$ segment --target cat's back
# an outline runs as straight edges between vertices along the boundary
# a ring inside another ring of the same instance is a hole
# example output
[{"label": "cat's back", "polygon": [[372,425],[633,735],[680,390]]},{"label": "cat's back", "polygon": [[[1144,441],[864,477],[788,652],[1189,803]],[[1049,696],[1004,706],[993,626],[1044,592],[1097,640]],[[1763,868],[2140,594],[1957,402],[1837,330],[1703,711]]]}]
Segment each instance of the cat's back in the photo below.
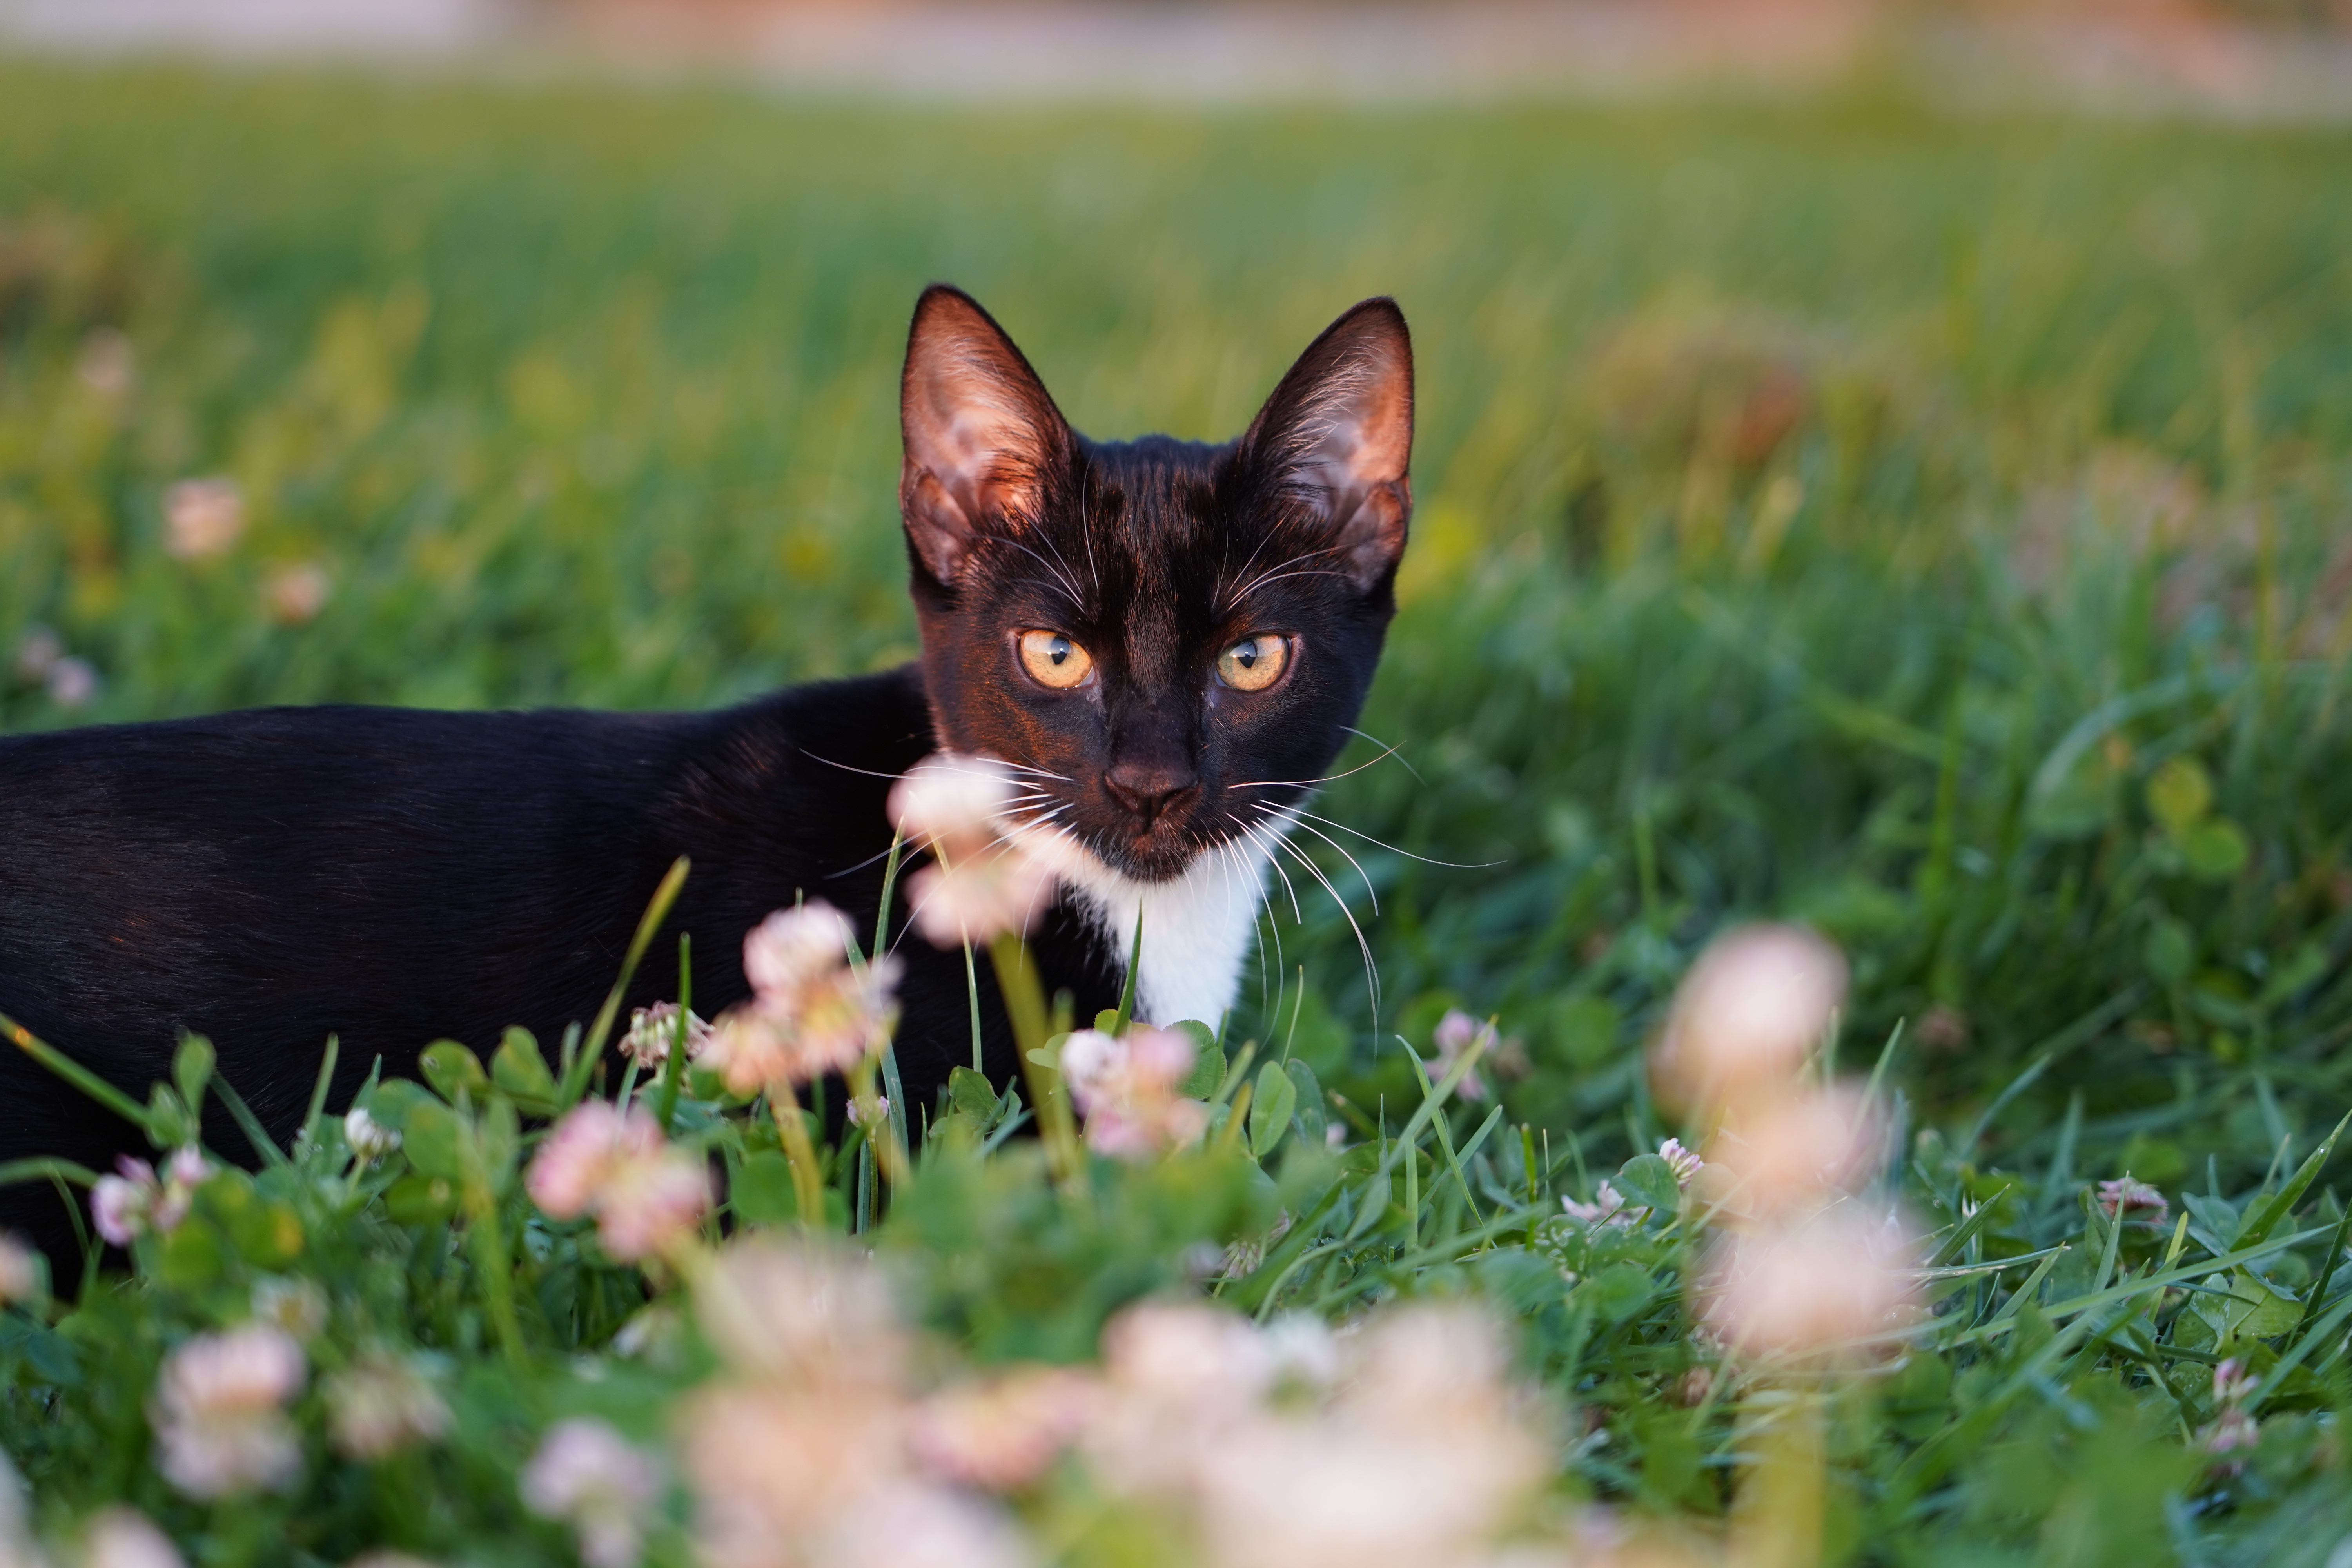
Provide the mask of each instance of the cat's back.
[{"label": "cat's back", "polygon": [[100,1061],[128,1050],[148,1071],[181,1026],[216,1034],[226,1051],[261,1039],[316,1046],[330,1031],[407,1053],[438,1033],[471,1038],[508,1022],[563,1022],[606,984],[637,912],[671,858],[688,854],[698,867],[681,915],[706,910],[732,935],[827,870],[867,857],[884,827],[877,773],[905,767],[929,742],[917,683],[897,674],[787,690],[742,707],[706,713],[635,714],[565,710],[461,713],[352,706],[273,709],[0,738],[0,1009]]}]

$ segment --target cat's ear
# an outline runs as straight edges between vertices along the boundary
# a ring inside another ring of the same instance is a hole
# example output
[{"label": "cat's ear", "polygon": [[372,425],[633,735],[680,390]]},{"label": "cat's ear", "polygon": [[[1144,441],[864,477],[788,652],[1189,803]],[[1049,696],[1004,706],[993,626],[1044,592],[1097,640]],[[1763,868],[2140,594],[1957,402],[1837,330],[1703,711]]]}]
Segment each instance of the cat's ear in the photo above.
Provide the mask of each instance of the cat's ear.
[{"label": "cat's ear", "polygon": [[1360,591],[1368,592],[1392,572],[1402,553],[1412,506],[1409,475],[1413,415],[1412,353],[1405,320],[1394,301],[1384,297],[1362,301],[1337,319],[1294,363],[1243,438],[1244,450],[1271,482],[1286,489],[1295,503],[1319,512],[1331,535],[1338,564]]},{"label": "cat's ear", "polygon": [[902,514],[910,543],[930,576],[944,585],[957,582],[978,538],[986,531],[1016,531],[1037,517],[1046,476],[1068,454],[1072,435],[1044,386],[1017,347],[978,303],[952,286],[932,285],[916,305],[902,380],[901,405],[904,454],[900,489]]}]

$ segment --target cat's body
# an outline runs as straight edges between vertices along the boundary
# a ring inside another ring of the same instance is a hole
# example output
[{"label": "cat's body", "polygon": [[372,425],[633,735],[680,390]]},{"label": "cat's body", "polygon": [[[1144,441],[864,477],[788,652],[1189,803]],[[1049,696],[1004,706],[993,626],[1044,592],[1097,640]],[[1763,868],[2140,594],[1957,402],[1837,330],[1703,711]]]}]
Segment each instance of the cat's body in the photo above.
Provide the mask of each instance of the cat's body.
[{"label": "cat's body", "polygon": [[[164,1075],[179,1030],[212,1037],[225,1079],[281,1139],[301,1119],[328,1035],[342,1044],[330,1104],[339,1109],[377,1058],[401,1075],[436,1037],[487,1048],[513,1023],[548,1041],[596,1010],[653,887],[677,855],[695,868],[631,1002],[675,994],[675,931],[694,937],[696,1009],[709,1016],[745,995],[741,936],[774,908],[822,898],[872,931],[892,832],[884,805],[894,777],[939,747],[1003,756],[1030,781],[1025,830],[1053,837],[1060,891],[1031,935],[1048,989],[1068,989],[1082,1017],[1116,1001],[1135,920],[1143,920],[1142,1016],[1213,1019],[1232,1003],[1254,937],[1265,867],[1297,803],[1336,757],[1376,663],[1409,505],[1410,364],[1402,320],[1384,300],[1360,307],[1318,340],[1240,442],[1090,444],[1069,430],[1009,340],[963,295],[934,289],[918,310],[904,396],[908,456],[901,488],[924,661],[881,676],[797,688],[734,710],[699,714],[444,713],[352,707],[285,709],[0,739],[0,1010],[137,1097]],[[919,1105],[972,1052],[965,956],[908,934],[902,899],[890,926],[903,961],[898,1067]],[[0,1053],[0,1162],[48,1153],[102,1169],[136,1132],[14,1050]],[[47,1186],[0,1187],[0,1227],[29,1232],[56,1257],[71,1243],[68,1218]],[[977,965],[987,1071],[1001,1083],[1014,1071],[1009,1030],[986,963]],[[240,1154],[243,1138],[217,1124],[207,1142]]]}]

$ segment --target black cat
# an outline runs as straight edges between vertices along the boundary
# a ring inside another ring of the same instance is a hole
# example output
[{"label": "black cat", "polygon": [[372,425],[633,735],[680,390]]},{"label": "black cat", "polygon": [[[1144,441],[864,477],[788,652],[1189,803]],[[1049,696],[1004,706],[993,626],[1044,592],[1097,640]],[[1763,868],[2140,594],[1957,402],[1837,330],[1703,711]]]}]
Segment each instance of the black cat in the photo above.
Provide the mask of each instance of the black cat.
[{"label": "black cat", "polygon": [[[695,867],[632,1003],[673,993],[675,931],[693,932],[697,1009],[711,1014],[747,994],[740,946],[746,929],[801,894],[830,900],[869,931],[878,911],[890,779],[938,747],[994,753],[1029,771],[1033,817],[1061,840],[1062,890],[1034,940],[1048,987],[1070,990],[1083,1016],[1115,1002],[1138,910],[1145,925],[1138,1012],[1148,1019],[1214,1018],[1234,1001],[1276,837],[1343,746],[1381,653],[1410,510],[1411,349],[1402,313],[1384,298],[1355,306],[1307,348],[1237,442],[1090,442],[1070,428],[1021,353],[969,296],[934,286],[916,307],[902,386],[902,506],[923,649],[919,664],[878,676],[800,687],[731,710],[676,716],[551,711],[463,714],[330,705],[0,739],[0,1010],[137,1097],[164,1074],[179,1029],[212,1037],[226,1078],[277,1136],[299,1122],[327,1036],[342,1040],[332,1105],[341,1106],[374,1061],[408,1075],[423,1045],[446,1036],[486,1048],[513,1022],[550,1038],[598,1006],[643,906],[675,856]],[[137,1134],[18,1052],[0,1052],[0,1161],[47,1153],[104,1168]],[[908,1092],[922,1106],[971,1048],[963,956],[908,938],[898,1052]],[[61,1256],[72,1233],[51,1189],[0,1190],[0,1221]],[[983,1034],[992,1078],[1013,1074],[1010,1033],[983,963]],[[229,1152],[244,1141],[220,1127],[208,1141]]]}]

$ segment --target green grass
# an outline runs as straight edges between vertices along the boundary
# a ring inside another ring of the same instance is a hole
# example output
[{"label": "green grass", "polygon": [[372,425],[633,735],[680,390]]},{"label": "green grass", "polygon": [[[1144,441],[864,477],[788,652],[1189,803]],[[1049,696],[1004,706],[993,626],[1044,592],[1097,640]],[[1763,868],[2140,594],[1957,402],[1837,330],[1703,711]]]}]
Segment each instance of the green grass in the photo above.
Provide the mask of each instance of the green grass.
[{"label": "green grass", "polygon": [[[0,727],[162,716],[262,701],[698,705],[906,658],[913,640],[893,510],[897,355],[914,292],[934,277],[970,287],[1027,348],[1076,425],[1095,435],[1230,436],[1313,331],[1360,295],[1393,292],[1415,327],[1423,413],[1404,604],[1364,728],[1400,752],[1335,786],[1322,814],[1449,869],[1347,837],[1355,863],[1309,842],[1371,942],[1381,1003],[1334,905],[1298,867],[1300,922],[1281,890],[1244,1035],[1280,1031],[1325,1079],[1391,1122],[1421,1097],[1391,1033],[1422,1046],[1444,1005],[1496,1014],[1528,1051],[1510,1111],[1550,1134],[1561,1170],[1607,1170],[1660,1137],[1637,1052],[1696,945],[1741,914],[1802,916],[1846,945],[1857,971],[1845,1065],[1867,1067],[1902,1020],[1889,1070],[1921,1135],[1914,1196],[1939,1219],[2017,1181],[1973,1246],[1992,1258],[2097,1235],[2076,1194],[2122,1171],[2242,1209],[2352,1102],[2352,136],[2339,131],[1936,116],[1864,90],[1805,105],[1333,112],[923,111],[767,100],[749,93],[73,69],[0,66],[0,643],[47,624],[105,677],[98,703],[69,716],[27,684],[0,694]],[[2218,1531],[2208,1560],[2328,1562],[2339,1514],[2341,1363],[2298,1393],[2304,1426],[2234,1482],[2182,1474],[2176,1407],[2114,1322],[2080,1345],[2043,1309],[2093,1288],[2074,1253],[1997,1354],[1953,1348],[1941,1387],[1910,1390],[1849,1431],[1857,1525],[1901,1562],[2148,1562]],[[1577,1395],[1612,1411],[1615,1449],[1579,1448],[1578,1473],[1604,1492],[1663,1509],[1710,1508],[1733,1434],[1675,1425],[1658,1394],[1690,1357],[1668,1293],[1535,1331]],[[160,548],[163,487],[204,473],[233,474],[252,498],[253,527],[226,559],[191,566]],[[1965,1431],[1963,1473],[1887,1481],[1869,1421],[1914,1441]],[[280,626],[262,607],[270,572],[322,563],[335,592],[314,623]],[[76,379],[89,331],[129,333],[140,384],[116,403]],[[2264,1262],[2283,1288],[2309,1289],[2326,1237]],[[2299,1231],[2336,1219],[2331,1167]]]}]

